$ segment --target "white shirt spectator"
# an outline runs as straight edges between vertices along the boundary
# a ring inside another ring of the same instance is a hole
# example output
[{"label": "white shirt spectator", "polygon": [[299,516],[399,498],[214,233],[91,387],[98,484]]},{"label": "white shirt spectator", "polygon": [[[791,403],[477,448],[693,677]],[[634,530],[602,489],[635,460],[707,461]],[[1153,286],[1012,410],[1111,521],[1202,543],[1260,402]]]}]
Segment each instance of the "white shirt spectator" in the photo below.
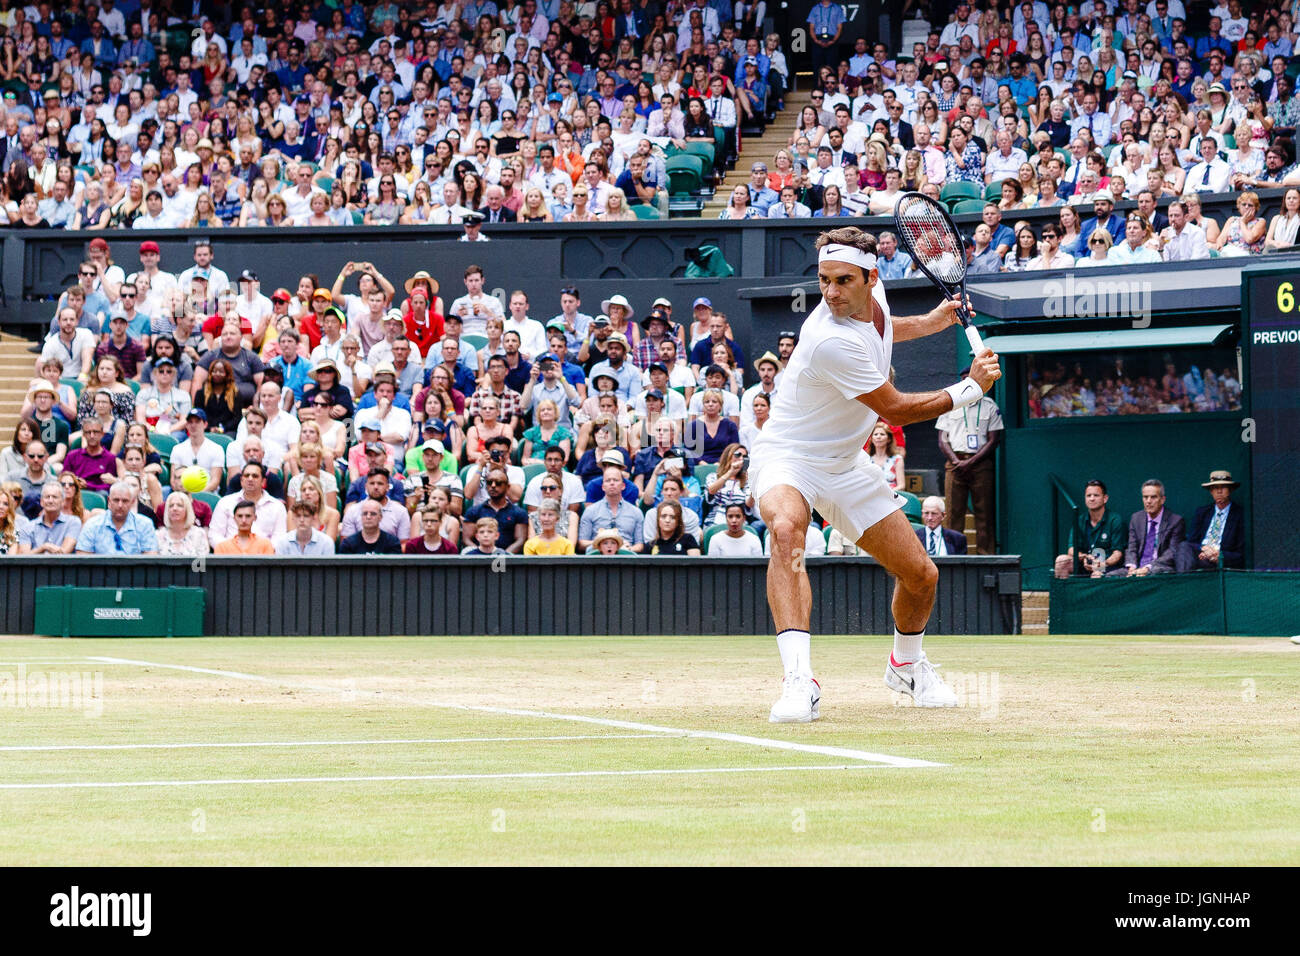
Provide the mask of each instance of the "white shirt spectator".
[{"label": "white shirt spectator", "polygon": [[[286,526],[286,510],[284,504],[264,491],[254,504],[256,513],[252,530],[269,541],[274,539]],[[242,490],[221,498],[214,510],[208,531],[210,543],[214,546],[235,536],[238,530],[234,520],[233,512],[235,505],[245,498]]]},{"label": "white shirt spectator", "polygon": [[1231,167],[1221,159],[1215,158],[1209,163],[1202,161],[1193,166],[1186,175],[1184,192],[1213,193],[1228,191],[1228,183],[1231,173]]},{"label": "white shirt spectator", "polygon": [[520,322],[516,322],[512,315],[504,319],[503,332],[515,331],[520,337],[521,341],[520,350],[531,359],[547,351],[545,327],[539,322],[527,317]]},{"label": "white shirt spectator", "polygon": [[[581,479],[576,475],[567,471],[563,471],[560,476],[561,480],[561,507],[567,511],[572,504],[585,505],[585,491]],[[542,498],[540,487],[542,480],[548,477],[555,478],[546,471],[533,477],[526,486],[522,502],[525,507],[536,507],[540,505]]]},{"label": "white shirt spectator", "polygon": [[1163,260],[1167,262],[1194,260],[1210,258],[1204,230],[1195,224],[1187,221],[1180,232],[1174,234],[1166,241],[1162,251]]},{"label": "white shirt spectator", "polygon": [[1022,149],[1013,147],[1008,155],[1004,155],[1000,149],[995,149],[986,155],[985,164],[985,173],[989,183],[998,183],[1005,179],[1010,178],[1014,179],[1018,177],[1020,166],[1027,162],[1027,156]]},{"label": "white shirt spectator", "polygon": [[225,456],[223,446],[206,437],[196,453],[188,437],[174,445],[169,457],[170,472],[174,474],[179,470],[196,465],[207,470],[210,475],[218,473],[225,466]]},{"label": "white shirt spectator", "polygon": [[758,536],[748,532],[743,532],[739,538],[733,538],[724,530],[715,533],[709,540],[707,556],[712,557],[762,557],[763,549]]}]

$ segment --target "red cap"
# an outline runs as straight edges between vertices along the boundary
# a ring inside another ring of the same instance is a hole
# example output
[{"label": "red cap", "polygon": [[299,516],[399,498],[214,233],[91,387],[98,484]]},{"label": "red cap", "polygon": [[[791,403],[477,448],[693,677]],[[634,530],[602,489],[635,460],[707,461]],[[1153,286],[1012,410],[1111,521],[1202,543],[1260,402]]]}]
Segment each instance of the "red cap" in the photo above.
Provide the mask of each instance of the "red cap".
[{"label": "red cap", "polygon": [[94,249],[98,249],[109,250],[109,243],[104,239],[100,237],[91,240],[89,244],[89,248]]},{"label": "red cap", "polygon": [[292,295],[286,288],[278,288],[272,293],[271,298],[274,301],[281,301],[288,302],[292,300]]},{"label": "red cap", "polygon": [[160,249],[157,243],[151,240],[146,240],[140,244],[139,253],[142,254],[150,252],[155,253],[160,253]]}]

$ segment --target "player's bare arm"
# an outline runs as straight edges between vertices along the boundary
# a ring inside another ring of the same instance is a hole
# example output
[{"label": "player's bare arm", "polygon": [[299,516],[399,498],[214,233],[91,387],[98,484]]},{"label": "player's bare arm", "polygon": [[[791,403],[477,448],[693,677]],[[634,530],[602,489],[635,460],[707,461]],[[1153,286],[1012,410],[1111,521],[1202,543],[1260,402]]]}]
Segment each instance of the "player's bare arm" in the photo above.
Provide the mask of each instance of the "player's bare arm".
[{"label": "player's bare arm", "polygon": [[[957,316],[959,305],[956,299],[944,301],[927,314],[915,316],[894,316],[893,321],[893,339],[895,343],[912,340],[935,334],[960,322]],[[969,297],[967,297],[967,309],[973,311]]]},{"label": "player's bare arm", "polygon": [[[857,396],[856,400],[870,408],[892,424],[903,425],[936,418],[954,407],[954,397],[947,389],[920,393],[902,393],[887,381],[872,392]],[[990,350],[986,349],[973,359],[969,378],[978,386],[982,393],[986,393],[1002,375],[997,355]]]}]

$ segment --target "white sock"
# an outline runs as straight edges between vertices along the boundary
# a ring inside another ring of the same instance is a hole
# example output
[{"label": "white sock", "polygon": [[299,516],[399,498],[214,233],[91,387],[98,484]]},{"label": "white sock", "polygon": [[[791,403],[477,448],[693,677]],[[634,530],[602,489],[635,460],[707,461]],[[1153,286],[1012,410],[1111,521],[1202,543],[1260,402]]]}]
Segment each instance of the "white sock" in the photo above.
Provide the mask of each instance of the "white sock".
[{"label": "white sock", "polygon": [[809,678],[813,677],[810,660],[810,632],[794,629],[786,629],[776,636],[784,673],[796,673]]},{"label": "white sock", "polygon": [[915,634],[904,634],[895,629],[894,634],[894,642],[892,654],[895,663],[902,664],[914,662],[918,659],[921,653],[925,630]]}]

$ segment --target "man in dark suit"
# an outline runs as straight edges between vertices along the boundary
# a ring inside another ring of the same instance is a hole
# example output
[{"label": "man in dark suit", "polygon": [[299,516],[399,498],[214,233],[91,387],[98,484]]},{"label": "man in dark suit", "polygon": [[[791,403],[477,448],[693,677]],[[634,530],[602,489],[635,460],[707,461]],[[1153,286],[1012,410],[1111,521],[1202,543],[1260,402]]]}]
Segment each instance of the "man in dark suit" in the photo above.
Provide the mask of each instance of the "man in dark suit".
[{"label": "man in dark suit", "polygon": [[903,104],[893,101],[888,104],[890,137],[905,149],[911,150],[915,143],[912,125],[902,120],[903,111]]},{"label": "man in dark suit", "polygon": [[1244,568],[1244,515],[1241,506],[1230,501],[1232,491],[1240,486],[1227,471],[1214,471],[1202,487],[1209,488],[1214,503],[1201,506],[1196,510],[1187,540],[1184,544],[1185,562],[1194,570],[1214,570],[1221,566],[1227,568]]},{"label": "man in dark suit", "polygon": [[1158,233],[1162,232],[1169,224],[1167,215],[1159,211],[1156,204],[1157,198],[1151,189],[1144,188],[1137,194],[1137,209],[1150,223],[1153,232]]},{"label": "man in dark suit", "polygon": [[635,42],[644,37],[648,31],[648,23],[645,11],[632,3],[632,0],[619,0],[618,11],[615,15],[615,40],[619,41],[625,37],[631,37],[634,41],[634,46],[640,45]]},{"label": "man in dark suit", "polygon": [[1166,495],[1161,481],[1151,479],[1144,483],[1141,490],[1144,509],[1133,514],[1130,519],[1124,567],[1109,573],[1117,575],[1139,576],[1185,570],[1180,553],[1180,546],[1186,538],[1184,518],[1165,509]]},{"label": "man in dark suit", "polygon": [[488,187],[485,193],[485,205],[477,210],[484,218],[486,223],[517,222],[517,214],[504,205],[505,196],[504,191],[500,185],[494,184]]},{"label": "man in dark suit", "polygon": [[924,527],[915,529],[918,538],[930,556],[967,555],[967,542],[965,536],[957,531],[943,527],[943,523],[946,516],[946,503],[942,497],[929,496],[922,503],[922,519]]}]

